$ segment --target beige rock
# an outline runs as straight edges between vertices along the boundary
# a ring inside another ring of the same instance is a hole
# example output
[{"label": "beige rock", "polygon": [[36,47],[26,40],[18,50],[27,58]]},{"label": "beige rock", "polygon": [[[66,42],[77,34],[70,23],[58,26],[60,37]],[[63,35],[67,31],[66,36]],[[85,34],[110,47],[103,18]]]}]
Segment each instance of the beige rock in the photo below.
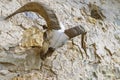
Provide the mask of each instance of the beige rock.
[{"label": "beige rock", "polygon": [[11,80],[27,80],[25,78],[17,77],[16,77]]},{"label": "beige rock", "polygon": [[23,38],[21,44],[22,47],[28,47],[37,46],[42,47],[43,41],[43,32],[39,30],[40,29],[36,27],[32,27],[28,29],[23,32]]},{"label": "beige rock", "polygon": [[93,24],[97,23],[96,22],[96,19],[93,18],[89,16],[88,19],[89,22]]},{"label": "beige rock", "polygon": [[[119,10],[120,6],[119,0],[40,0],[51,7],[55,12],[55,13],[59,19],[64,24],[66,29],[67,29],[76,25],[81,25],[86,27],[90,30],[87,31],[86,38],[84,42],[86,45],[86,53],[88,57],[86,57],[85,52],[81,45],[82,44],[81,40],[81,36],[77,36],[77,37],[69,41],[64,45],[56,50],[55,51],[52,56],[48,57],[45,61],[41,61],[39,53],[42,45],[43,39],[43,32],[37,28],[36,27],[41,27],[41,24],[45,24],[40,16],[37,20],[32,18],[28,18],[25,13],[19,14],[10,19],[5,21],[1,18],[0,25],[0,80],[119,80],[120,78],[120,74],[119,76],[120,70],[120,36],[119,37],[120,29],[118,24],[117,27],[115,23],[115,19],[119,20],[120,12]],[[26,3],[30,1],[41,1],[39,0],[0,0],[0,16],[3,17],[13,12],[21,6]],[[90,17],[90,12],[87,10],[89,9],[88,4],[91,3],[97,5],[105,12],[104,14],[106,17],[104,21],[101,20],[101,23],[99,23],[99,20],[96,20]],[[20,28],[20,23],[28,29],[24,31]],[[9,51],[10,46],[11,47],[15,47],[15,51]],[[21,47],[17,46],[17,48],[15,45],[21,44]],[[31,46],[38,46],[35,48],[31,48]],[[78,17],[83,17],[79,21]],[[84,10],[81,9],[84,7]],[[35,27],[31,27],[33,26],[37,26]],[[16,75],[21,74],[18,76]],[[40,22],[35,22],[38,21]]]}]

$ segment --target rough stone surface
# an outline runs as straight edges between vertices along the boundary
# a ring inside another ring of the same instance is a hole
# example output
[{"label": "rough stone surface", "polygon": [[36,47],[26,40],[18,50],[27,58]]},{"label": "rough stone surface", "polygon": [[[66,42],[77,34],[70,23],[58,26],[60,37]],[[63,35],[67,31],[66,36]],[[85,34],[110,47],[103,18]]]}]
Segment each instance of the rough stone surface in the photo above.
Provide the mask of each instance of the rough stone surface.
[{"label": "rough stone surface", "polygon": [[[70,28],[79,24],[85,26],[88,30],[85,40],[81,40],[82,36],[78,36],[73,39],[69,40],[65,45],[59,48],[54,52],[52,56],[48,57],[45,61],[40,60],[40,55],[39,51],[42,46],[43,39],[42,34],[43,33],[38,31],[39,34],[36,34],[31,37],[29,35],[26,37],[22,35],[27,33],[28,32],[24,33],[24,28],[26,29],[30,29],[34,26],[38,27],[41,31],[42,30],[41,25],[45,25],[45,21],[39,16],[30,12],[28,13],[22,13],[18,14],[11,18],[7,20],[3,20],[4,17],[10,14],[20,7],[28,2],[33,1],[37,1],[39,2],[40,0],[0,0],[0,80],[120,80],[120,0],[41,0],[41,2],[42,2],[50,6],[55,12],[60,22],[64,24],[66,29]],[[91,3],[96,5],[100,8],[97,13],[101,13],[106,17],[102,20],[96,19],[92,17],[91,16],[91,10],[88,5]],[[18,45],[20,44],[26,46],[27,44],[27,47],[23,47]],[[21,43],[27,40],[29,42],[21,44]],[[35,45],[40,47],[36,47],[32,48],[33,47],[30,47]],[[37,43],[33,43],[37,41],[39,41]],[[29,37],[30,39],[32,41],[29,41]],[[40,35],[39,37],[37,36]]]}]

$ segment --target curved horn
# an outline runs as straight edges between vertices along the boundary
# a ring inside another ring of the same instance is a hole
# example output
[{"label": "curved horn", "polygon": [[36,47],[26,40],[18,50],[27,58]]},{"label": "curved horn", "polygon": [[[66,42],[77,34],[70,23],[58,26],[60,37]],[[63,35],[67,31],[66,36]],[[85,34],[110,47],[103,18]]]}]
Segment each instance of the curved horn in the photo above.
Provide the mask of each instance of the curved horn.
[{"label": "curved horn", "polygon": [[80,25],[78,26],[76,26],[72,28],[65,30],[64,34],[65,33],[69,38],[71,38],[75,37],[81,34],[85,34],[86,32],[86,30]]},{"label": "curved horn", "polygon": [[30,2],[26,4],[17,10],[13,13],[4,19],[7,19],[17,14],[18,13],[19,13],[27,11],[31,11],[35,12],[39,14],[44,18],[47,23],[48,29],[53,29],[57,30],[60,29],[59,21],[58,21],[57,17],[53,11],[50,7],[42,3],[34,2]]}]

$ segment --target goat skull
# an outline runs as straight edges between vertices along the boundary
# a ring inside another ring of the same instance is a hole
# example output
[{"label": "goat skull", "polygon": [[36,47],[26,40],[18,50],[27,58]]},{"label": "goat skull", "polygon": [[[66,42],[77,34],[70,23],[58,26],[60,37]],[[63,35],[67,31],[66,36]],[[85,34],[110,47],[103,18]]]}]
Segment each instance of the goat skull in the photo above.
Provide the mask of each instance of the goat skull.
[{"label": "goat skull", "polygon": [[54,51],[56,49],[62,46],[62,44],[63,46],[65,42],[70,39],[81,34],[82,34],[86,33],[85,29],[81,26],[78,26],[65,30],[65,28],[61,22],[60,24],[53,10],[46,5],[42,3],[34,2],[30,2],[28,3],[23,6],[7,17],[4,19],[7,19],[19,13],[27,11],[32,11],[37,13],[43,17],[47,23],[48,28],[47,29],[44,34],[44,41],[42,49],[40,53],[41,57],[41,59],[45,59],[48,55],[51,55]]}]

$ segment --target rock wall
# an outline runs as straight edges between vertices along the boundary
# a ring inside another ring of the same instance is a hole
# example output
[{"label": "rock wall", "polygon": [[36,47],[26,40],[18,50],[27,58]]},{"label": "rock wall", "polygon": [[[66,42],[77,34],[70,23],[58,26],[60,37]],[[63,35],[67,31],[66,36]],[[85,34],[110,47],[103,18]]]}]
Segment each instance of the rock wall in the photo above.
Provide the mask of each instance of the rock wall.
[{"label": "rock wall", "polygon": [[[119,61],[120,55],[120,0],[40,0],[0,0],[0,26],[0,80],[120,80],[120,59]],[[23,5],[31,1],[39,1],[44,3],[50,6],[55,12],[59,20],[59,21],[63,23],[66,29],[70,28],[77,25],[81,25],[86,27],[88,31],[86,32],[88,33],[83,36],[78,36],[70,40],[64,45],[56,50],[55,51],[51,56],[47,58],[43,61],[40,59],[40,55],[39,52],[42,46],[43,40],[43,31],[41,27],[41,25],[45,25],[46,24],[43,18],[37,14],[29,12],[22,13],[18,14],[7,20],[2,20],[2,18],[10,14]],[[39,46],[37,47],[33,48],[29,47],[32,46],[32,45]]]}]

